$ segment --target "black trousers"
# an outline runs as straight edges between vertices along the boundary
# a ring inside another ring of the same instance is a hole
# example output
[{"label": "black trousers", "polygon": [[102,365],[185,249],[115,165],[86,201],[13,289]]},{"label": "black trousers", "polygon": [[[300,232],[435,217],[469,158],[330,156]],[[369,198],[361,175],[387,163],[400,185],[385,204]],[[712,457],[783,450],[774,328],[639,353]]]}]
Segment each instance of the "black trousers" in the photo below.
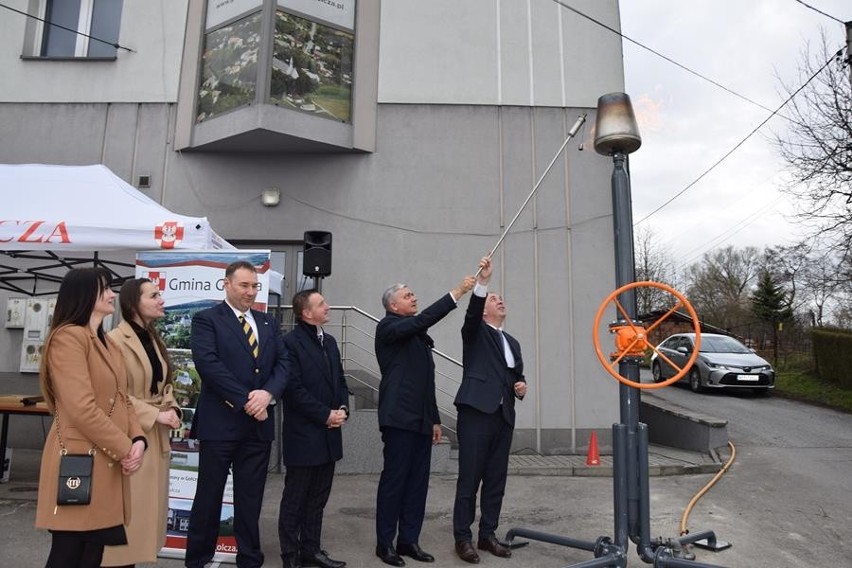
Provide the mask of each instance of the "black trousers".
[{"label": "black trousers", "polygon": [[279,540],[282,556],[312,555],[321,550],[321,535],[324,509],[330,496],[335,468],[335,462],[314,466],[286,466],[285,484],[280,502],[278,524]]},{"label": "black trousers", "polygon": [[382,431],[384,464],[377,493],[376,521],[377,545],[384,547],[392,547],[398,529],[398,544],[414,544],[418,542],[424,519],[431,460],[432,435],[386,427]]},{"label": "black trousers", "polygon": [[481,485],[479,535],[480,539],[493,535],[497,529],[507,478],[508,461],[512,440],[513,428],[504,420],[500,409],[489,415],[464,404],[458,408],[457,429],[459,448],[459,467],[453,517],[453,532],[456,541],[472,540],[471,525],[475,519],[477,494]]},{"label": "black trousers", "polygon": [[234,531],[238,549],[236,563],[239,568],[258,568],[263,566],[264,559],[259,534],[259,522],[272,442],[253,439],[237,441],[222,441],[204,440],[200,444],[198,482],[189,521],[185,565],[189,568],[203,568],[214,556],[219,531],[223,496],[229,470],[233,469]]}]

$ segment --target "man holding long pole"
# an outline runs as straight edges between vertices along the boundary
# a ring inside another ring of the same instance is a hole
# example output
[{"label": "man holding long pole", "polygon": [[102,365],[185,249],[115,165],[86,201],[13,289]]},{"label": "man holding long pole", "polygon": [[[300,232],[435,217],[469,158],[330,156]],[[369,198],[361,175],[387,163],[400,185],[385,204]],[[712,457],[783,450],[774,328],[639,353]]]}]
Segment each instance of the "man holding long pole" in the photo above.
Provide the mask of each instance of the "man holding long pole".
[{"label": "man holding long pole", "polygon": [[431,446],[441,440],[441,427],[435,392],[435,367],[432,355],[433,342],[426,331],[455,309],[457,301],[474,287],[474,276],[467,276],[455,288],[418,314],[415,292],[403,284],[392,285],[384,293],[382,299],[386,314],[376,327],[375,349],[382,376],[379,392],[378,417],[384,445],[383,454],[384,462],[377,492],[376,526],[377,538],[376,555],[385,563],[394,566],[405,566],[402,556],[408,556],[420,562],[434,562],[434,557],[420,548],[418,541],[424,519],[430,468]]},{"label": "man holding long pole", "polygon": [[516,339],[503,331],[506,311],[502,296],[486,289],[492,273],[491,257],[481,259],[479,272],[462,328],[463,348],[463,379],[454,402],[458,410],[457,429],[459,448],[459,468],[453,518],[453,528],[456,553],[465,562],[478,563],[481,559],[472,544],[471,525],[474,519],[477,492],[481,489],[479,530],[477,548],[488,551],[499,557],[509,558],[512,552],[495,537],[506,483],[508,463],[515,420],[514,400],[524,398],[526,391],[520,345]]}]

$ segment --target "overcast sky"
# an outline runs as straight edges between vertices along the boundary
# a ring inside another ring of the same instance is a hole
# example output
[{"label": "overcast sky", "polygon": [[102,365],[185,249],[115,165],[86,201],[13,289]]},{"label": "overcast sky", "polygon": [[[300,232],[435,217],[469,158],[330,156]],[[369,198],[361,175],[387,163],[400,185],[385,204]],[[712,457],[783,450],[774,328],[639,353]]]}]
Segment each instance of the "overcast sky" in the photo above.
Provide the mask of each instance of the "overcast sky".
[{"label": "overcast sky", "polygon": [[[845,26],[792,0],[620,0],[622,34],[768,108],[775,110],[785,99],[777,76],[797,89],[799,64],[806,41],[818,48],[820,29],[824,29],[834,50],[845,45]],[[740,99],[624,39],[626,87],[638,116],[643,145],[630,159],[634,224],[686,187],[767,118],[770,112]],[[775,117],[726,160],[679,198],[634,228],[651,230],[660,249],[671,254],[683,267],[693,263],[709,250],[730,245],[738,247],[789,244],[798,240],[798,228],[789,215],[793,209],[789,197],[777,191],[785,182],[784,165],[771,141],[773,132],[784,132],[785,120]],[[808,4],[841,20],[852,20],[852,0],[808,0]]]}]

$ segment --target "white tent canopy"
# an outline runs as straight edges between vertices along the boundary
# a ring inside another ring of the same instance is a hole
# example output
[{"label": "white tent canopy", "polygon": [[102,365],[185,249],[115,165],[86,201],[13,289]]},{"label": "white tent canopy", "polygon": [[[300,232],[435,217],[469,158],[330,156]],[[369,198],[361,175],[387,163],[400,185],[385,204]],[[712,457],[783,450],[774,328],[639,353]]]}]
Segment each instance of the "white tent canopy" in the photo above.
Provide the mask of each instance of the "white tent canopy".
[{"label": "white tent canopy", "polygon": [[[103,266],[113,271],[117,278],[130,276],[133,264],[105,258],[102,252],[118,251],[235,249],[232,245],[215,233],[205,217],[191,217],[174,213],[143,194],[102,165],[70,166],[27,164],[23,165],[0,165],[0,289],[35,295],[55,293],[58,283],[67,270],[75,266]],[[280,276],[273,272],[270,284],[273,292],[278,292],[276,281],[280,283]],[[4,255],[12,261],[4,262]]]},{"label": "white tent canopy", "polygon": [[0,165],[0,193],[2,197],[2,212],[0,216],[0,250],[38,251],[47,250],[60,254],[65,251],[86,251],[180,249],[206,250],[233,247],[214,232],[206,218],[185,216],[173,213],[131,186],[102,165],[80,166],[28,165]]}]

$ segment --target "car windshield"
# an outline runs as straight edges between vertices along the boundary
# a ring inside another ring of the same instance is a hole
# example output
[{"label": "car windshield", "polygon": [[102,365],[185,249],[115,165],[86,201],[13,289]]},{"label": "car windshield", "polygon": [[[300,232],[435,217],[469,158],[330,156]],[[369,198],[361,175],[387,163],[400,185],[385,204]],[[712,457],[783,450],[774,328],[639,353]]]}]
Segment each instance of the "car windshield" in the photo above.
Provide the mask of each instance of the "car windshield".
[{"label": "car windshield", "polygon": [[700,353],[725,353],[746,354],[752,352],[744,345],[735,339],[726,336],[712,337],[705,335],[701,337]]}]

